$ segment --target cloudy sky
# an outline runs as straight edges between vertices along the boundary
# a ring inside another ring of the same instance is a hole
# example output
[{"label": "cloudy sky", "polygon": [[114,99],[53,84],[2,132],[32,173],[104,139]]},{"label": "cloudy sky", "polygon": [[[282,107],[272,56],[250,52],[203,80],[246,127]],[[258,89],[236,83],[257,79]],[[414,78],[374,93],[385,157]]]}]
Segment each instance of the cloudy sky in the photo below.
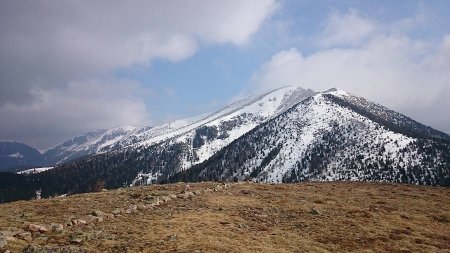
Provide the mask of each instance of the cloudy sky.
[{"label": "cloudy sky", "polygon": [[373,100],[450,134],[450,3],[446,0],[420,1],[300,0],[172,1],[82,1],[42,1],[2,0],[0,6],[0,140],[17,140],[39,148],[44,148],[90,130],[125,125],[154,125],[175,119],[215,110],[244,94],[255,93],[287,85],[296,85],[320,91],[335,87]]}]

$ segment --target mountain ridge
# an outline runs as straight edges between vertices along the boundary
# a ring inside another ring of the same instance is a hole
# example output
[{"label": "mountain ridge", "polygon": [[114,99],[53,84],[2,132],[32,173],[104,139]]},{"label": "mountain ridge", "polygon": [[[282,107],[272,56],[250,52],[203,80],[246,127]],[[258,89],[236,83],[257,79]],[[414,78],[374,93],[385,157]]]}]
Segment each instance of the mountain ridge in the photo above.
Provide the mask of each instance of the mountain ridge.
[{"label": "mountain ridge", "polygon": [[136,131],[137,135],[128,135],[124,142],[106,152],[95,154],[58,166],[51,170],[28,176],[23,180],[32,188],[41,187],[43,196],[91,191],[100,180],[109,188],[137,185],[183,181],[223,180],[228,181],[253,180],[251,181],[281,183],[286,182],[339,180],[392,182],[431,185],[450,186],[450,149],[449,136],[378,104],[337,89],[319,92],[293,87],[284,87],[257,97],[242,100],[212,114],[174,123]]}]

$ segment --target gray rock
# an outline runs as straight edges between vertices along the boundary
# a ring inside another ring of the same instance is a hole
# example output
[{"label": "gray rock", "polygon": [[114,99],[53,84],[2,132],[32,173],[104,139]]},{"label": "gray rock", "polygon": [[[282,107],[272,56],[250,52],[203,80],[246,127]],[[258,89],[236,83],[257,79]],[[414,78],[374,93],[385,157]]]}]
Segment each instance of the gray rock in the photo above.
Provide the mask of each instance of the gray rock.
[{"label": "gray rock", "polygon": [[320,215],[320,212],[313,207],[312,207],[308,213],[314,215]]},{"label": "gray rock", "polygon": [[84,219],[88,225],[89,224],[101,222],[103,221],[103,217],[99,217],[91,215],[89,215],[84,218]]},{"label": "gray rock", "polygon": [[132,206],[128,206],[130,207],[126,210],[125,211],[126,214],[131,214],[137,212],[137,205],[130,205]]},{"label": "gray rock", "polygon": [[105,212],[98,210],[96,210],[92,212],[92,216],[93,215],[97,217],[103,217],[107,214]]},{"label": "gray rock", "polygon": [[0,236],[7,237],[13,237],[21,233],[25,232],[24,230],[16,227],[8,227],[1,231],[0,232]]},{"label": "gray rock", "polygon": [[97,211],[93,211],[92,215],[97,216],[95,217],[100,217],[108,219],[113,218],[114,218],[114,215],[111,213],[106,213],[102,211],[96,210]]},{"label": "gray rock", "polygon": [[64,230],[64,226],[62,224],[52,223],[51,226],[50,226],[53,232],[60,233]]},{"label": "gray rock", "polygon": [[30,232],[24,232],[19,234],[18,233],[17,237],[22,240],[29,242],[31,242],[33,240],[32,236]]},{"label": "gray rock", "polygon": [[28,227],[28,231],[35,232],[48,233],[50,230],[46,226],[42,225],[29,224]]},{"label": "gray rock", "polygon": [[166,203],[170,201],[171,199],[171,197],[167,196],[163,196],[160,198],[162,202]]},{"label": "gray rock", "polygon": [[146,210],[150,208],[151,207],[144,204],[140,204],[138,205],[137,206],[137,210],[142,211]]},{"label": "gray rock", "polygon": [[72,220],[72,224],[73,226],[86,225],[87,223],[87,221],[83,219],[74,219],[76,220]]},{"label": "gray rock", "polygon": [[1,237],[0,238],[0,249],[6,246],[7,244],[7,240],[5,238]]},{"label": "gray rock", "polygon": [[187,199],[188,197],[189,196],[185,193],[179,193],[181,194],[177,194],[177,198],[183,199]]},{"label": "gray rock", "polygon": [[33,245],[29,245],[21,252],[26,253],[85,253],[88,251],[82,248],[71,246],[53,246],[45,245],[47,246]]},{"label": "gray rock", "polygon": [[83,238],[77,237],[72,238],[70,239],[70,243],[79,244],[81,244],[83,242]]},{"label": "gray rock", "polygon": [[169,238],[170,241],[176,241],[177,239],[177,235],[170,235]]}]

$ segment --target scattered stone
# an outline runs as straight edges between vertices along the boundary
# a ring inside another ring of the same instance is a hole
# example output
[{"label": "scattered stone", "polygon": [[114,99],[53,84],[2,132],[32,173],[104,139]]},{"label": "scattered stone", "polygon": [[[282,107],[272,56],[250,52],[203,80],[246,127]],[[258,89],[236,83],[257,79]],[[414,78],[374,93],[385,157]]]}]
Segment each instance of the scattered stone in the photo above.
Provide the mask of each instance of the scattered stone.
[{"label": "scattered stone", "polygon": [[135,213],[137,210],[137,205],[132,205],[124,212],[127,214]]},{"label": "scattered stone", "polygon": [[155,198],[154,198],[151,204],[155,206],[156,206],[160,205],[160,201],[161,202],[159,197]]},{"label": "scattered stone", "polygon": [[170,235],[169,238],[170,241],[176,241],[177,239],[177,235]]},{"label": "scattered stone", "polygon": [[7,241],[15,241],[16,239],[17,238],[10,236],[8,236],[3,238]]},{"label": "scattered stone", "polygon": [[78,237],[74,237],[70,239],[70,243],[77,244],[81,244],[83,242],[83,238]]},{"label": "scattered stone", "polygon": [[111,213],[106,213],[102,211],[96,210],[97,211],[93,211],[92,215],[98,217],[107,218],[105,219],[110,219],[114,218],[114,215]]},{"label": "scattered stone", "polygon": [[49,229],[45,226],[41,225],[29,224],[28,227],[28,231],[35,232],[48,233],[49,231]]},{"label": "scattered stone", "polygon": [[33,216],[33,214],[28,212],[24,212],[26,213],[23,213],[19,216],[22,218],[28,218],[32,216]]},{"label": "scattered stone", "polygon": [[92,216],[93,215],[97,217],[103,217],[107,214],[105,212],[98,210],[96,210],[92,212]]},{"label": "scattered stone", "polygon": [[87,223],[87,221],[83,219],[75,219],[77,220],[73,220],[72,222],[75,226],[82,225],[86,225]]},{"label": "scattered stone", "polygon": [[5,253],[11,253],[11,251],[7,250],[5,251],[3,252]]},{"label": "scattered stone", "polygon": [[1,237],[0,238],[0,249],[6,246],[7,244],[7,240],[5,238]]},{"label": "scattered stone", "polygon": [[42,233],[46,233],[50,232],[50,229],[49,228],[45,226],[42,226],[40,227],[38,232]]},{"label": "scattered stone", "polygon": [[137,205],[137,210],[142,211],[149,209],[150,208],[146,205],[144,204],[141,204]]},{"label": "scattered stone", "polygon": [[87,224],[97,223],[99,222],[103,222],[103,217],[99,217],[91,215],[89,215],[85,217],[84,220],[85,220]]},{"label": "scattered stone", "polygon": [[186,193],[185,193],[189,199],[189,197],[193,197],[196,195],[192,192],[188,192]]},{"label": "scattered stone", "polygon": [[162,202],[166,203],[170,201],[171,199],[171,198],[167,196],[163,196],[160,198]]},{"label": "scattered stone", "polygon": [[187,183],[184,189],[184,192],[189,192],[190,190],[190,185],[188,184]]},{"label": "scattered stone", "polygon": [[177,194],[177,198],[183,199],[187,199],[188,197],[186,193],[179,193],[181,194]]},{"label": "scattered stone", "polygon": [[18,234],[18,238],[25,241],[29,242],[32,241],[32,236],[30,232],[25,232]]},{"label": "scattered stone", "polygon": [[115,216],[119,215],[124,211],[121,209],[116,209],[112,211],[112,214],[116,215]]},{"label": "scattered stone", "polygon": [[0,237],[13,237],[19,234],[24,232],[24,230],[16,227],[8,227],[1,231],[0,232]]},{"label": "scattered stone", "polygon": [[407,214],[400,214],[400,217],[403,219],[407,219],[408,220],[413,219]]},{"label": "scattered stone", "polygon": [[56,233],[60,233],[64,230],[64,226],[61,224],[53,223],[52,222],[50,226],[52,230],[52,231]]},{"label": "scattered stone", "polygon": [[47,246],[33,245],[29,245],[21,252],[24,253],[48,253],[52,252],[61,253],[85,253],[88,251],[82,248],[71,246],[53,246],[45,245]]},{"label": "scattered stone", "polygon": [[68,221],[64,224],[67,226],[72,226],[72,220],[76,219],[75,216],[71,216],[66,220]]},{"label": "scattered stone", "polygon": [[238,224],[238,228],[247,228],[247,226],[243,224]]},{"label": "scattered stone", "polygon": [[29,224],[27,228],[28,231],[37,232],[39,231],[40,226],[33,224]]},{"label": "scattered stone", "polygon": [[174,194],[170,194],[169,197],[169,198],[174,199],[178,198],[176,197],[178,196]]},{"label": "scattered stone", "polygon": [[313,207],[309,210],[309,214],[316,215],[320,215],[320,212]]}]

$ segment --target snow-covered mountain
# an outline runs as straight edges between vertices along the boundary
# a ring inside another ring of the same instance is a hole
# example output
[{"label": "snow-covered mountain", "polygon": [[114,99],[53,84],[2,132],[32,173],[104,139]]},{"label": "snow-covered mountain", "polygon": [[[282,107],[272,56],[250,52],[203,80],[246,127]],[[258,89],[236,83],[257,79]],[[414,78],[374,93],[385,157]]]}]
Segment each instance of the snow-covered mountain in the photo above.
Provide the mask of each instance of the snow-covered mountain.
[{"label": "snow-covered mountain", "polygon": [[284,87],[258,96],[251,96],[214,113],[177,121],[159,126],[137,128],[129,127],[97,132],[74,139],[46,152],[50,152],[61,161],[74,157],[72,153],[79,155],[96,154],[57,166],[53,169],[25,176],[24,182],[32,182],[32,187],[42,187],[43,196],[90,191],[101,179],[107,188],[115,188],[123,186],[165,182],[213,180],[253,180],[259,182],[294,182],[308,180],[359,180],[410,183],[432,185],[450,186],[450,136],[415,121],[399,113],[367,100],[336,89],[320,92],[293,87]]},{"label": "snow-covered mountain", "polygon": [[98,154],[109,150],[104,150],[105,147],[110,146],[119,141],[126,138],[136,132],[137,128],[130,126],[122,126],[107,130],[99,130],[75,137],[56,146],[43,151],[43,155],[45,158],[47,164],[52,165],[56,165],[85,156],[93,154]]},{"label": "snow-covered mountain", "polygon": [[27,168],[30,166],[39,166],[44,164],[44,160],[43,156],[39,152],[39,151],[25,144],[18,142],[8,141],[0,142],[0,171],[12,170],[18,170],[21,168]]},{"label": "snow-covered mountain", "polygon": [[331,90],[311,97],[294,106],[285,113],[267,123],[263,124],[217,153],[206,162],[176,176],[174,180],[186,179],[193,180],[243,180],[247,178],[262,182],[294,182],[308,180],[360,180],[394,182],[440,185],[450,185],[450,153],[449,136],[384,107],[341,91]]},{"label": "snow-covered mountain", "polygon": [[193,141],[193,146],[201,149],[197,151],[200,161],[202,161],[221,148],[246,132],[263,122],[283,112],[299,101],[317,93],[316,92],[297,87],[288,86],[257,96],[251,96],[236,102],[214,113],[194,117],[182,120],[175,121],[167,124],[147,129],[143,128],[131,135],[105,148],[104,150],[113,150],[126,147],[147,147],[176,137],[175,142],[186,142]]},{"label": "snow-covered mountain", "polygon": [[314,95],[315,91],[294,87],[284,87],[259,96],[251,96],[236,102],[225,108],[214,113],[201,115],[171,122],[156,127],[145,126],[140,128],[128,126],[117,127],[109,130],[99,130],[75,137],[54,147],[44,150],[43,154],[48,165],[58,165],[88,155],[104,153],[125,148],[144,148],[177,137],[173,142],[186,143],[192,141],[194,149],[188,152],[196,154],[195,159],[187,159],[185,167],[188,167],[199,162],[203,161],[232,141],[261,123],[283,112],[295,103],[309,96]]}]

